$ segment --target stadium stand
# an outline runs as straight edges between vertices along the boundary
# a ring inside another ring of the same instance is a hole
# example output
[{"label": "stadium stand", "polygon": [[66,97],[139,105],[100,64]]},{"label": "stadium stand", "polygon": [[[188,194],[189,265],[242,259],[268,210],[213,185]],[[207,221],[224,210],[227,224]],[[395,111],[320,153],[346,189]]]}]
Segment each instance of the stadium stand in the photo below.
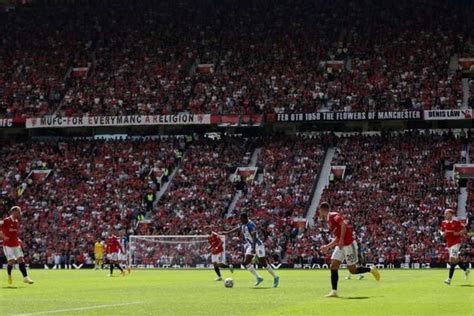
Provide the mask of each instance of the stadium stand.
[{"label": "stadium stand", "polygon": [[[226,136],[219,140],[199,137],[187,147],[183,139],[109,141],[99,140],[49,140],[33,143],[15,143],[2,148],[2,176],[0,186],[4,199],[8,197],[25,208],[25,250],[31,263],[54,263],[55,256],[62,262],[86,262],[91,259],[93,242],[111,230],[132,234],[158,235],[205,234],[207,224],[216,224],[220,229],[236,224],[238,214],[243,211],[249,212],[262,228],[262,237],[269,253],[277,262],[322,264],[328,259],[319,252],[317,245],[329,238],[328,232],[319,225],[311,228],[297,220],[304,216],[328,145],[338,144],[332,164],[347,166],[344,179],[337,179],[328,186],[321,198],[330,202],[353,223],[366,262],[388,263],[415,262],[438,262],[445,259],[446,252],[437,230],[443,209],[447,206],[456,207],[458,190],[456,183],[445,179],[444,171],[460,158],[461,142],[451,134],[425,134],[408,132],[397,135],[335,137],[331,134],[314,138],[302,137],[279,137],[247,139]],[[245,186],[232,214],[226,214],[238,187],[231,180],[236,168],[248,165],[255,148],[262,148],[258,163],[259,170],[253,182]],[[177,171],[168,190],[151,210],[147,208],[144,196],[151,191],[155,192],[159,185],[155,171],[164,168],[172,169],[177,167]],[[229,256],[237,263],[240,259],[239,236],[228,239]],[[469,182],[468,214],[472,218],[472,182]],[[160,251],[154,250],[147,263],[161,262]],[[147,220],[136,226],[138,216],[147,211]],[[195,253],[188,256],[189,263],[203,255]],[[34,176],[35,172],[50,172],[47,177]]]},{"label": "stadium stand", "polygon": [[[37,8],[34,13],[26,7],[1,15],[0,32],[6,34],[0,47],[0,117],[40,116],[45,114],[86,115],[164,114],[181,112],[227,114],[311,112],[325,110],[337,111],[431,109],[460,108],[463,99],[460,72],[449,67],[451,57],[471,54],[466,48],[470,38],[468,1],[452,5],[444,1],[367,1],[360,3],[341,1],[302,1],[297,5],[284,1],[219,1],[217,5],[212,1],[142,1],[129,7],[126,0],[116,1],[93,1],[79,5],[69,4]],[[174,23],[184,19],[188,23]]]},{"label": "stadium stand", "polygon": [[367,262],[392,263],[408,260],[404,256],[408,256],[412,262],[434,262],[442,260],[447,254],[442,244],[438,229],[445,207],[457,207],[458,186],[451,180],[445,179],[445,167],[452,168],[452,164],[460,158],[461,144],[452,134],[434,134],[422,135],[417,132],[408,132],[398,136],[355,136],[341,139],[333,164],[347,166],[345,178],[334,182],[324,191],[322,199],[328,201],[354,224],[360,246]]},{"label": "stadium stand", "polygon": [[[178,161],[174,151],[185,145],[182,141],[172,138],[160,140],[113,141],[95,140],[67,140],[12,144],[1,149],[1,161],[2,177],[0,183],[1,191],[25,209],[25,216],[22,234],[24,242],[24,249],[31,263],[52,263],[56,253],[62,262],[73,260],[72,256],[91,258],[94,241],[101,238],[109,231],[121,231],[128,234],[134,228],[138,215],[144,211],[144,198],[145,194],[156,189],[159,184],[153,173],[153,169],[172,168]],[[49,176],[34,180],[32,173],[38,170],[51,170]],[[74,248],[74,253],[69,252]]]},{"label": "stadium stand", "polygon": [[262,231],[269,256],[273,256],[278,260],[284,259],[288,241],[294,239],[298,233],[299,226],[294,220],[304,218],[305,212],[313,192],[312,190],[315,183],[325,155],[325,148],[331,139],[331,135],[326,136],[313,138],[305,137],[279,137],[265,141],[258,164],[261,173],[257,177],[253,184],[247,189],[242,197],[237,203],[235,210],[237,214],[241,212],[248,212],[260,227],[265,227]]},{"label": "stadium stand", "polygon": [[[461,70],[452,68],[451,61],[457,57],[472,57],[472,32],[469,22],[472,4],[461,0],[456,6],[445,1],[369,0],[363,2],[304,0],[295,5],[290,1],[272,0],[216,1],[142,1],[130,7],[126,0],[105,0],[78,4],[49,2],[50,6],[22,7],[0,14],[0,104],[0,118],[33,117],[54,114],[69,116],[95,115],[166,114],[182,112],[224,114],[285,113],[327,111],[462,109],[463,91]],[[189,147],[177,139],[129,141],[56,140],[30,143],[9,143],[2,147],[0,186],[4,200],[19,202],[32,212],[27,214],[38,236],[29,235],[31,260],[52,260],[54,251],[40,238],[51,233],[48,223],[58,222],[69,232],[81,225],[91,225],[92,213],[106,220],[108,226],[128,230],[135,228],[136,217],[146,215],[155,224],[138,226],[138,232],[167,234],[202,233],[201,223],[217,218],[228,226],[236,221],[225,216],[238,189],[230,179],[236,167],[248,165],[251,154],[258,146],[263,149],[258,161],[259,173],[251,185],[244,186],[242,196],[236,203],[235,214],[247,209],[266,228],[264,238],[270,253],[279,259],[294,262],[322,261],[323,256],[311,245],[327,238],[321,227],[306,228],[292,221],[304,215],[328,143],[337,142],[333,136],[311,139],[278,136],[255,140],[226,137],[218,141],[200,137]],[[427,238],[432,233],[439,239],[435,228],[439,220],[427,217],[456,202],[457,186],[445,179],[443,171],[460,157],[461,143],[450,135],[422,135],[413,132],[395,136],[354,136],[340,139],[334,164],[347,165],[346,178],[332,183],[323,196],[357,223],[356,229],[366,241],[361,246],[370,261],[419,260],[438,260],[445,253]],[[165,174],[180,166],[168,190],[160,200],[144,202],[143,197],[158,190]],[[474,90],[472,80],[468,84],[468,106],[472,107]],[[78,240],[80,252],[89,252],[88,240]],[[379,232],[365,222],[369,220],[384,224]],[[404,240],[394,228],[400,225],[411,240]],[[472,201],[472,182],[468,200]],[[54,241],[66,239],[61,234]]]}]

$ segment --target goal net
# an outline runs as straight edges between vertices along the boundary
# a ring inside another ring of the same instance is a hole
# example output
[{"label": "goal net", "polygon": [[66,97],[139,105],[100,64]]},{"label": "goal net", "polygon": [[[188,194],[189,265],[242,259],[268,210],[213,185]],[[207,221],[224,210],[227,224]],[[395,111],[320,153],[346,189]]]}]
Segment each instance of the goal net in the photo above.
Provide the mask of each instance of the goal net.
[{"label": "goal net", "polygon": [[[129,261],[132,266],[138,268],[206,268],[211,266],[211,259],[210,246],[208,242],[208,235],[158,235],[154,236],[132,235],[129,238]],[[223,243],[225,254],[225,236],[221,236]]]}]

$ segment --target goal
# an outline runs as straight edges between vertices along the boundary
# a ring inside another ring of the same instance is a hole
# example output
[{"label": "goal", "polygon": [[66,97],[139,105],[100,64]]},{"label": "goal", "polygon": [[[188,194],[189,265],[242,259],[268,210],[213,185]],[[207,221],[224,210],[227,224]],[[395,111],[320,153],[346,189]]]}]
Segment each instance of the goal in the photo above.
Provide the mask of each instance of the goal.
[{"label": "goal", "polygon": [[[207,235],[152,235],[148,236],[142,235],[131,235],[129,238],[129,263],[136,268],[205,268],[210,267],[211,263],[209,244]],[[221,236],[224,248],[224,254],[226,243],[225,236]]]}]

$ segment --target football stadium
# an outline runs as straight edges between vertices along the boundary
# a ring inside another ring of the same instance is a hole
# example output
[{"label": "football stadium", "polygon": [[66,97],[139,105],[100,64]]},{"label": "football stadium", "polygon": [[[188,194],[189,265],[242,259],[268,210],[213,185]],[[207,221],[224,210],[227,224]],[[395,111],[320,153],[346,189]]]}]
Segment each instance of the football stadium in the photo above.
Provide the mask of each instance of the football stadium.
[{"label": "football stadium", "polygon": [[416,315],[474,315],[474,283],[470,274],[474,260],[474,0],[0,0],[0,315],[341,315],[345,316]]}]

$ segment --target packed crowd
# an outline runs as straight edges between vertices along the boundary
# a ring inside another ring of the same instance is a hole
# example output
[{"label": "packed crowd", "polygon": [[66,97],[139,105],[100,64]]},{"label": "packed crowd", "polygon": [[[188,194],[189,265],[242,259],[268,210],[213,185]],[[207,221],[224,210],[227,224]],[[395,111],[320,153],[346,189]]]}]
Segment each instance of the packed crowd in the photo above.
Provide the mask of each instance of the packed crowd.
[{"label": "packed crowd", "polygon": [[296,237],[299,232],[295,220],[304,219],[317,177],[323,162],[326,147],[332,139],[331,135],[313,138],[305,137],[284,137],[265,142],[260,155],[258,165],[260,172],[252,185],[246,189],[244,193],[237,203],[234,212],[238,214],[247,211],[262,229],[262,236],[269,255],[279,260],[286,256],[288,242]]},{"label": "packed crowd", "polygon": [[[60,6],[20,8],[9,13],[0,13],[0,33],[5,35],[0,43],[0,117],[37,116],[46,114],[83,115],[165,114],[186,111],[196,113],[268,113],[359,110],[397,110],[459,107],[463,97],[459,73],[449,73],[450,56],[463,51],[470,34],[469,23],[472,4],[468,1],[449,3],[445,1],[369,0],[362,3],[339,0],[329,3],[323,0],[298,2],[269,0],[261,1],[142,1],[132,4],[125,0],[66,3]],[[87,67],[85,75],[74,76],[71,71],[75,67]]]},{"label": "packed crowd", "polygon": [[[468,105],[471,109],[472,108],[474,107],[474,80],[470,80],[469,83],[469,94]],[[473,54],[474,56],[474,53]]]},{"label": "packed crowd", "polygon": [[[445,207],[456,208],[458,188],[454,182],[445,179],[444,171],[461,158],[461,141],[450,134],[421,134],[415,131],[398,135],[352,136],[338,138],[331,134],[314,137],[292,137],[248,138],[223,136],[220,140],[196,136],[192,143],[183,138],[121,140],[45,140],[28,143],[12,143],[1,148],[0,210],[5,211],[9,205],[18,204],[25,210],[21,234],[29,263],[86,262],[92,258],[94,241],[102,239],[111,231],[121,234],[164,235],[207,235],[212,224],[219,231],[234,227],[238,222],[238,215],[245,210],[260,228],[260,235],[266,246],[268,255],[276,261],[292,263],[323,263],[329,259],[318,250],[332,236],[321,222],[310,228],[298,220],[305,217],[327,146],[338,146],[332,164],[347,166],[344,178],[332,181],[321,197],[343,214],[354,228],[364,261],[382,263],[419,262],[428,263],[446,260],[447,253],[438,229]],[[183,245],[175,258],[170,258],[170,246],[141,245],[147,255],[141,258],[143,264],[191,264],[209,259],[205,242],[194,246]],[[248,166],[255,152],[258,172],[255,178],[241,188],[232,181],[237,167]],[[148,206],[146,196],[157,192],[164,169],[176,171],[165,194],[155,203]],[[241,259],[241,235],[228,236],[226,241],[230,259],[237,264]],[[467,211],[472,220],[473,181],[469,181]],[[43,179],[32,176],[33,171],[49,172]],[[238,197],[233,211],[229,212],[233,197]],[[467,247],[464,253],[467,257],[472,249]]]},{"label": "packed crowd", "polygon": [[[207,138],[196,139],[188,148],[167,192],[158,202],[151,218],[152,224],[139,225],[137,233],[145,235],[205,235],[210,232],[208,226],[213,225],[215,230],[222,230],[227,212],[236,191],[236,187],[233,178],[236,168],[248,166],[257,140],[225,136],[218,140]],[[151,249],[150,255],[147,259],[141,258],[142,262],[156,262],[161,260],[162,252]],[[188,254],[199,257],[206,255],[208,251],[204,254]],[[238,256],[238,249],[235,249],[234,255]]]},{"label": "packed crowd", "polygon": [[[457,208],[458,187],[456,183],[444,177],[445,166],[452,169],[452,164],[460,159],[461,142],[449,134],[422,135],[417,132],[409,132],[398,136],[354,136],[341,139],[332,163],[336,165],[344,165],[348,168],[344,178],[334,181],[324,191],[322,200],[329,202],[334,209],[342,213],[353,227],[365,262],[380,263],[420,262],[426,263],[443,261],[448,257],[444,242],[438,231],[444,208]],[[308,238],[322,242],[327,242],[329,236],[323,225],[316,225],[309,233]],[[292,259],[298,261],[307,260],[306,256],[315,256],[315,248],[308,254],[303,251]],[[300,246],[305,244],[304,237]]]},{"label": "packed crowd", "polygon": [[177,237],[161,237],[155,236],[153,239],[141,238],[132,241],[130,245],[132,264],[137,265],[148,265],[168,268],[176,265],[180,267],[186,266],[193,267],[199,266],[203,267],[208,265],[211,259],[211,255],[209,251],[209,244],[206,236],[194,237],[187,237],[183,236]]},{"label": "packed crowd", "polygon": [[158,203],[154,217],[155,229],[163,234],[173,235],[178,234],[187,234],[205,230],[205,225],[214,224],[223,218],[229,207],[235,192],[235,187],[231,181],[231,177],[234,173],[236,168],[248,165],[253,151],[252,141],[239,138],[225,137],[220,140],[213,140],[205,138],[195,141],[187,150],[180,167],[173,179],[171,186],[166,194]]},{"label": "packed crowd", "polygon": [[85,34],[88,30],[85,12],[79,10],[73,20],[66,8],[49,9],[40,6],[33,9],[29,8],[14,10],[8,13],[0,12],[0,32],[2,36],[0,43],[0,117],[28,117],[52,114],[59,105],[66,90],[66,79],[69,68],[73,66],[76,54],[84,47],[89,40]]},{"label": "packed crowd", "polygon": [[[466,205],[467,217],[467,221],[466,225],[468,229],[468,231],[474,231],[474,180],[470,179],[468,182],[468,197]],[[467,257],[473,258],[474,256],[474,236],[471,236],[468,247],[464,248],[464,252],[462,252],[463,255]]]},{"label": "packed crowd", "polygon": [[[173,235],[192,234],[208,234],[210,229],[205,226],[212,223],[215,230],[221,231],[238,225],[238,213],[248,212],[261,228],[261,237],[268,249],[268,254],[278,260],[284,257],[288,241],[297,237],[298,227],[294,220],[304,217],[307,205],[324,156],[323,138],[283,137],[274,137],[263,142],[257,165],[259,171],[253,181],[248,181],[244,187],[232,213],[227,214],[231,202],[238,189],[231,181],[235,168],[241,166],[248,166],[253,150],[261,140],[226,139],[218,141],[203,140],[195,142],[188,150],[167,194],[159,201],[156,214],[153,219],[153,225],[143,225],[140,233]],[[177,263],[177,258],[184,262],[203,262],[207,252],[200,253],[203,247],[189,247],[183,243],[181,248],[176,250],[174,259],[169,256],[164,246],[159,244],[156,248],[143,246],[137,254],[141,263],[163,263],[163,257]],[[238,234],[227,237],[226,241],[229,260],[238,263],[241,259],[241,236]],[[333,138],[327,135],[324,140],[329,141]],[[150,256],[143,256],[146,251]]]},{"label": "packed crowd", "polygon": [[[2,200],[9,200],[9,204],[16,203],[24,209],[24,215],[21,236],[26,254],[30,263],[53,263],[58,258],[64,263],[90,259],[93,252],[93,245],[96,240],[104,239],[108,233],[127,234],[132,232],[139,215],[144,212],[145,197],[149,192],[155,193],[160,183],[153,171],[159,169],[172,169],[177,163],[176,151],[184,148],[184,140],[170,139],[160,139],[116,141],[94,140],[47,140],[38,142],[11,144],[0,149],[1,155],[0,189],[3,195]],[[51,171],[47,177],[36,179],[30,174],[36,170]]]}]

